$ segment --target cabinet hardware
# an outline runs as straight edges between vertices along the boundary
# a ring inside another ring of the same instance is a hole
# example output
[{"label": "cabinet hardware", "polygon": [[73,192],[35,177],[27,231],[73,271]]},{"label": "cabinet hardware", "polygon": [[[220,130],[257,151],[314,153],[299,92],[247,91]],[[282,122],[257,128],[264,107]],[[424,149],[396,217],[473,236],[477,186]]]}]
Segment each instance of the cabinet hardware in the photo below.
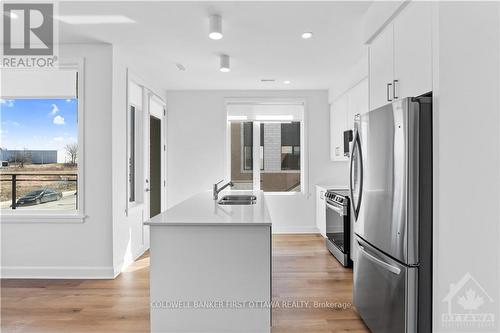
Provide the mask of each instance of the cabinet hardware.
[{"label": "cabinet hardware", "polygon": [[397,97],[396,90],[396,86],[398,82],[398,80],[393,80],[393,99],[396,99],[400,97],[398,95]]},{"label": "cabinet hardware", "polygon": [[393,84],[391,83],[387,83],[387,101],[391,102],[393,100],[390,97],[390,93],[391,87]]}]

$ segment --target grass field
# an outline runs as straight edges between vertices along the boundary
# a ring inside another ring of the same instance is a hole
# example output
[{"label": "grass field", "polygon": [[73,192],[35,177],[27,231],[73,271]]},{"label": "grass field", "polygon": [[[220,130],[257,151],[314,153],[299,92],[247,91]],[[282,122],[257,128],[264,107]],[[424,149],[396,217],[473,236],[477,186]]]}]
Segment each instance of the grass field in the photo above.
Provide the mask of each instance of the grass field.
[{"label": "grass field", "polygon": [[[77,167],[59,163],[52,164],[30,164],[26,165],[22,168],[17,165],[11,165],[0,169],[0,201],[7,201],[11,200],[12,192],[12,183],[10,174],[17,174],[16,199],[18,199],[24,195],[32,191],[45,188],[49,188],[61,191],[76,191],[77,185],[75,181],[77,178]],[[30,174],[37,174],[35,175],[28,175]],[[63,177],[61,174],[65,174]]]}]

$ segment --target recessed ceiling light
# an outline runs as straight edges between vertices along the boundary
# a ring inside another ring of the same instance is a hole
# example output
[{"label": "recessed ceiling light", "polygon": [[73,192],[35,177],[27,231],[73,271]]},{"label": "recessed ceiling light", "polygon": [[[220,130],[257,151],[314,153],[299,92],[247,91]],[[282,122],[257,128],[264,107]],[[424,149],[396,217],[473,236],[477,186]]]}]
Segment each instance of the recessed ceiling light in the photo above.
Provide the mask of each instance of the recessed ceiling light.
[{"label": "recessed ceiling light", "polygon": [[55,18],[65,23],[70,24],[79,24],[83,25],[88,24],[116,24],[131,23],[135,23],[135,21],[126,16],[120,15],[67,15],[63,16],[55,16]]},{"label": "recessed ceiling light", "polygon": [[220,55],[220,71],[223,72],[230,72],[230,59],[228,55]]},{"label": "recessed ceiling light", "polygon": [[19,15],[17,14],[12,10],[9,11],[4,13],[5,16],[10,16],[11,19],[18,19],[19,17]]},{"label": "recessed ceiling light", "polygon": [[222,29],[222,24],[221,17],[218,15],[211,15],[209,19],[209,38],[214,40],[218,40],[223,38]]},{"label": "recessed ceiling light", "polygon": [[305,33],[301,33],[303,34],[301,35],[303,39],[310,39],[313,35],[313,33],[311,32],[303,32]]},{"label": "recessed ceiling light", "polygon": [[283,81],[284,82],[282,83],[287,85],[291,83],[291,81],[287,80]]}]

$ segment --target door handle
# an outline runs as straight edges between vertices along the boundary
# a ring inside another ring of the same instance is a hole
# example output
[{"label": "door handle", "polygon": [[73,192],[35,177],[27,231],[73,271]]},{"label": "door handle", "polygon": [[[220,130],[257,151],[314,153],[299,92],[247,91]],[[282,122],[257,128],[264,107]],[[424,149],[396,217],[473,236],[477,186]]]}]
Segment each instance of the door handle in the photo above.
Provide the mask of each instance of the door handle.
[{"label": "door handle", "polygon": [[[359,131],[356,131],[353,142],[353,146],[352,151],[350,162],[350,176],[349,185],[350,193],[355,220],[356,223],[359,213],[362,197],[364,172],[363,171],[363,164],[361,146],[359,135]],[[358,180],[359,184],[357,203],[354,199],[354,194],[353,196],[354,188],[353,169],[354,163],[353,163],[356,153],[357,155],[358,164],[357,166],[360,171],[360,179]]]},{"label": "door handle", "polygon": [[383,261],[368,253],[361,244],[360,245],[358,241],[358,245],[360,250],[368,259],[382,267],[397,275],[399,275],[401,271],[401,269],[397,267],[391,265]]},{"label": "door handle", "polygon": [[393,99],[395,99],[399,98],[396,93],[396,86],[398,82],[398,80],[393,80]]},{"label": "door handle", "polygon": [[391,83],[387,83],[387,101],[391,102],[393,100],[390,98],[390,94],[391,86],[393,86],[393,84]]},{"label": "door handle", "polygon": [[149,192],[151,190],[149,188],[145,188],[145,192]]},{"label": "door handle", "polygon": [[346,212],[344,211],[345,210],[339,207],[336,207],[332,205],[327,202],[326,203],[325,202],[326,206],[326,207],[336,212],[341,216],[345,216],[346,214]]}]

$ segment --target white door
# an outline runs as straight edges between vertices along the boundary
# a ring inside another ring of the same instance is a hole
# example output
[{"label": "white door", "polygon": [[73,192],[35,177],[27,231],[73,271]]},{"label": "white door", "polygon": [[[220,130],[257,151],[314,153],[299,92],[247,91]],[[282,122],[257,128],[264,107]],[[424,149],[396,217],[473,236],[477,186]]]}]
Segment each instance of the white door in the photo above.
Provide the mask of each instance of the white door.
[{"label": "white door", "polygon": [[403,10],[395,20],[394,25],[394,65],[396,85],[396,97],[400,98],[418,96],[428,92],[432,91],[432,32],[431,24],[432,4],[429,2],[412,2]]},{"label": "white door", "polygon": [[370,102],[370,110],[372,110],[388,103],[392,100],[392,88],[394,72],[394,28],[393,24],[389,24],[375,39],[370,46],[369,53],[369,80]]},{"label": "white door", "polygon": [[[147,128],[145,138],[145,187],[144,200],[145,204],[144,219],[146,220],[166,210],[166,105],[160,98],[146,90],[147,104],[147,109],[145,123]],[[149,247],[149,228],[145,225],[144,236],[144,241]]]}]

